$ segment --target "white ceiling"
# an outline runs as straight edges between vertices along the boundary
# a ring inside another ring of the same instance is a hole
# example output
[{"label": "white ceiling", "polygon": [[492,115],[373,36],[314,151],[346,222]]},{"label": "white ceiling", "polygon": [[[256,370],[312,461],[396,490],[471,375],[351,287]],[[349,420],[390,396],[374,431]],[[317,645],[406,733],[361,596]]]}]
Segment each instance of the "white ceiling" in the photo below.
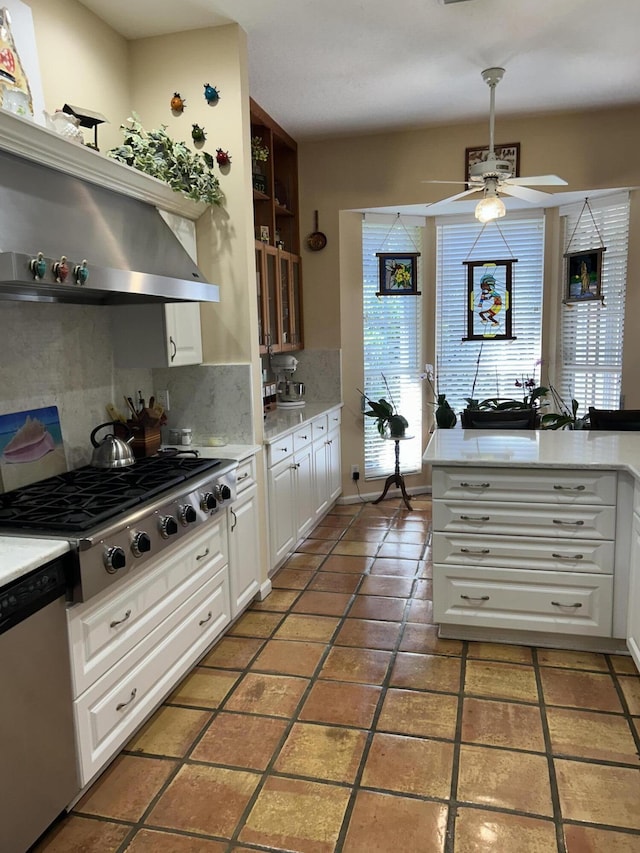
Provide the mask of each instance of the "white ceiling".
[{"label": "white ceiling", "polygon": [[500,115],[640,103],[640,1],[628,0],[465,0],[444,5],[444,0],[178,0],[80,0],[122,35],[131,39],[238,21],[248,35],[251,95],[297,140],[481,119],[488,114],[488,89],[480,75],[481,69],[498,64],[508,71],[496,91],[498,134]]}]

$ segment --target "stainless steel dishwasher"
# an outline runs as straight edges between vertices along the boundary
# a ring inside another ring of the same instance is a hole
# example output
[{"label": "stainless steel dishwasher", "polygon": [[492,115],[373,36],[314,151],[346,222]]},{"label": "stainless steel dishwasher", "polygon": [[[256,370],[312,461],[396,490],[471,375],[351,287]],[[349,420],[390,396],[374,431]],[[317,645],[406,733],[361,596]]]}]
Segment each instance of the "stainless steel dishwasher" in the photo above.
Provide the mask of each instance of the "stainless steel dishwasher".
[{"label": "stainless steel dishwasher", "polygon": [[73,721],[70,663],[65,611],[66,594],[69,589],[69,564],[66,556],[51,561],[10,583],[0,587],[0,850],[4,853],[24,853],[76,796],[80,789],[78,778]]}]

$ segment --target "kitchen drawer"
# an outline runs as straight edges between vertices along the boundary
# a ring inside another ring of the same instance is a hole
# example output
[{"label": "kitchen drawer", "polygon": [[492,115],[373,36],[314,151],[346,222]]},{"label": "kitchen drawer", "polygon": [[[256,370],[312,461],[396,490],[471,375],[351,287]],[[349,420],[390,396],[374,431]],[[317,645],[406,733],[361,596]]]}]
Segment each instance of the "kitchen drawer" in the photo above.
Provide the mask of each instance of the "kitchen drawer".
[{"label": "kitchen drawer", "polygon": [[328,420],[328,431],[330,432],[337,428],[341,425],[341,409],[339,408],[329,412],[327,416]]},{"label": "kitchen drawer", "polygon": [[434,466],[432,477],[433,498],[485,501],[511,501],[568,504],[615,505],[617,480],[615,471],[595,471],[587,469],[537,469],[531,468],[503,469],[476,467],[456,467]]},{"label": "kitchen drawer", "polygon": [[311,423],[312,429],[312,436],[314,441],[326,438],[329,429],[328,424],[328,418],[327,414],[314,418]]},{"label": "kitchen drawer", "polygon": [[286,436],[276,440],[267,446],[267,466],[270,468],[285,459],[293,453],[293,437],[291,433]]},{"label": "kitchen drawer", "polygon": [[572,572],[613,574],[615,543],[610,540],[591,540],[548,538],[509,536],[488,536],[460,533],[435,532],[433,536],[433,563],[472,566],[493,566],[505,568]]},{"label": "kitchen drawer", "polygon": [[174,611],[153,633],[153,644],[141,658],[137,649],[123,659],[73,703],[80,756],[81,784],[85,785],[124,744],[131,735],[175,685],[179,679],[215,639],[230,621],[228,574],[226,567],[203,585]]},{"label": "kitchen drawer", "polygon": [[496,535],[535,536],[579,539],[615,539],[615,506],[591,506],[581,505],[573,507],[562,505],[551,506],[533,503],[491,503],[472,500],[433,500],[433,530],[439,531],[482,534],[485,539],[488,534]]},{"label": "kitchen drawer", "polygon": [[434,564],[433,585],[434,621],[439,623],[610,637],[612,632],[612,611],[613,579],[611,575],[529,571],[494,568],[473,569],[459,568]]},{"label": "kitchen drawer", "polygon": [[209,577],[218,572],[228,561],[226,513],[219,517],[188,545],[180,545],[160,563],[133,581],[124,583],[115,591],[71,608],[67,611],[71,649],[74,696],[78,696],[140,642]]},{"label": "kitchen drawer", "polygon": [[303,426],[297,429],[293,434],[293,440],[294,452],[299,450],[312,442],[312,424],[308,422]]},{"label": "kitchen drawer", "polygon": [[237,494],[241,494],[245,490],[254,484],[256,479],[256,466],[255,457],[253,456],[248,459],[240,463],[239,463],[236,474],[236,488]]}]

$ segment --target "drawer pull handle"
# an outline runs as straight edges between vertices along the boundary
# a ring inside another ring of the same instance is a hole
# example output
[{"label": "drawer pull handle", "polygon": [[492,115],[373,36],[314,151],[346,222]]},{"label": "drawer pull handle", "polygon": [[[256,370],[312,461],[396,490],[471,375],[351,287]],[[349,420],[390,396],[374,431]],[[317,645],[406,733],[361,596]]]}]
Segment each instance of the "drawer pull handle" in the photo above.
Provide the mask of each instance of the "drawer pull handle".
[{"label": "drawer pull handle", "polygon": [[476,517],[465,515],[461,515],[459,519],[466,521],[489,521],[491,516],[480,516]]},{"label": "drawer pull handle", "polygon": [[237,478],[237,482],[240,482],[246,479],[250,476],[249,473],[245,473]]},{"label": "drawer pull handle", "polygon": [[460,548],[460,553],[471,554],[489,554],[491,549],[486,548],[480,549],[464,548]]},{"label": "drawer pull handle", "polygon": [[288,453],[288,448],[286,447],[280,447],[275,449],[286,453],[287,451]]},{"label": "drawer pull handle", "polygon": [[318,425],[317,428],[321,430],[323,430],[326,428],[322,425]]},{"label": "drawer pull handle", "polygon": [[229,510],[233,518],[233,521],[230,530],[232,532],[234,531],[236,526],[237,526],[237,516],[232,507],[230,507]]},{"label": "drawer pull handle", "polygon": [[121,624],[125,622],[130,618],[131,614],[131,609],[127,610],[123,618],[119,620],[115,620],[110,623],[110,628],[114,628]]},{"label": "drawer pull handle", "polygon": [[290,467],[292,468],[290,469],[296,470],[300,468],[301,467],[300,463],[293,463]]},{"label": "drawer pull handle", "polygon": [[307,440],[308,436],[306,435],[301,435],[301,438],[305,440]]},{"label": "drawer pull handle", "polygon": [[553,523],[559,525],[583,526],[585,522],[583,520],[571,521],[559,519],[553,519]]},{"label": "drawer pull handle", "polygon": [[211,550],[207,547],[204,553],[197,555],[196,556],[196,560],[200,560],[205,558],[209,555],[210,551]]},{"label": "drawer pull handle", "polygon": [[131,691],[130,698],[125,702],[120,703],[116,706],[116,710],[119,711],[131,704],[135,698],[137,693],[137,688],[135,688]]},{"label": "drawer pull handle", "polygon": [[579,560],[583,559],[584,554],[565,555],[557,553],[552,553],[552,557],[556,559],[563,560]]},{"label": "drawer pull handle", "polygon": [[204,619],[199,621],[199,626],[202,626],[206,624],[211,620],[212,616],[212,611],[209,611],[207,617]]},{"label": "drawer pull handle", "polygon": [[486,482],[480,483],[475,483],[461,482],[459,487],[466,488],[483,488],[481,489],[490,488],[491,484]]},{"label": "drawer pull handle", "polygon": [[461,594],[460,597],[465,600],[472,601],[488,601],[491,597],[487,595],[483,596],[472,596]]},{"label": "drawer pull handle", "polygon": [[586,489],[585,485],[570,486],[558,485],[553,485],[554,490],[582,491]]},{"label": "drawer pull handle", "polygon": [[567,608],[580,608],[582,607],[582,603],[565,604],[555,601],[550,602],[553,606]]}]

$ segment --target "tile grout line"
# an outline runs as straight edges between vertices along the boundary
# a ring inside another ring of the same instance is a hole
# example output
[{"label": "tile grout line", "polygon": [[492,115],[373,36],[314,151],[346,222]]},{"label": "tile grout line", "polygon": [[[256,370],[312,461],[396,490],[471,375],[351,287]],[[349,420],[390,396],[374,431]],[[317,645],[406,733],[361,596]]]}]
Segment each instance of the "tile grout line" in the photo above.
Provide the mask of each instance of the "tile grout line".
[{"label": "tile grout line", "polygon": [[464,641],[461,655],[460,678],[458,694],[458,702],[454,740],[450,793],[448,806],[447,824],[445,834],[444,853],[454,853],[455,837],[455,829],[458,807],[457,793],[459,777],[460,756],[462,743],[462,726],[464,707],[466,668],[469,646],[468,642]]}]

